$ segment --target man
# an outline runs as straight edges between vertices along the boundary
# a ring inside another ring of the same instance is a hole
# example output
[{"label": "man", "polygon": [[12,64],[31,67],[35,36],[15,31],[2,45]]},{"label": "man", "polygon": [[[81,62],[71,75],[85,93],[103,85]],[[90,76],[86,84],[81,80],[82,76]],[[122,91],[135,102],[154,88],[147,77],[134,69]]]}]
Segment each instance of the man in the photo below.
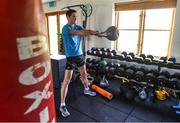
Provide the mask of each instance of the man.
[{"label": "man", "polygon": [[81,36],[94,35],[98,34],[97,33],[96,31],[82,29],[82,27],[76,24],[77,11],[71,9],[66,12],[66,15],[68,22],[63,28],[62,31],[63,44],[64,44],[66,59],[66,68],[64,78],[64,80],[61,87],[61,101],[60,110],[63,117],[68,117],[70,114],[66,108],[65,101],[66,96],[68,91],[68,86],[71,80],[73,72],[73,69],[77,66],[80,73],[80,79],[83,84],[84,88],[84,94],[92,96],[95,96],[96,94],[96,93],[90,90],[88,86],[88,82],[86,68],[81,45]]}]

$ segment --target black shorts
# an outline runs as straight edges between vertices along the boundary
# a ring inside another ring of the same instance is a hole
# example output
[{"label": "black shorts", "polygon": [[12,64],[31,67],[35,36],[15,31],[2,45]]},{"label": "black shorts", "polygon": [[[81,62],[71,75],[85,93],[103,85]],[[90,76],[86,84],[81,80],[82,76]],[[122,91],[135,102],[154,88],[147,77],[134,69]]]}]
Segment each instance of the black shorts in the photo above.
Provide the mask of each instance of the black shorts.
[{"label": "black shorts", "polygon": [[81,55],[79,56],[67,57],[66,60],[66,69],[69,70],[73,70],[74,68],[83,66],[85,64],[84,57],[85,56]]}]

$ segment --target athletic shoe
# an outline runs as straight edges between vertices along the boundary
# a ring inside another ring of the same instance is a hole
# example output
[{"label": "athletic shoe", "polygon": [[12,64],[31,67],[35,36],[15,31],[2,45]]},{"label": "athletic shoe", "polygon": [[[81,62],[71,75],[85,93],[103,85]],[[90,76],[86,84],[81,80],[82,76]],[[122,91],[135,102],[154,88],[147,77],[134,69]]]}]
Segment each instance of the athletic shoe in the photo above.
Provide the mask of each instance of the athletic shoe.
[{"label": "athletic shoe", "polygon": [[84,90],[84,94],[87,95],[92,96],[96,96],[96,92],[92,91],[89,89],[88,90]]},{"label": "athletic shoe", "polygon": [[63,117],[67,117],[71,115],[70,114],[67,109],[66,106],[60,106],[60,111]]}]

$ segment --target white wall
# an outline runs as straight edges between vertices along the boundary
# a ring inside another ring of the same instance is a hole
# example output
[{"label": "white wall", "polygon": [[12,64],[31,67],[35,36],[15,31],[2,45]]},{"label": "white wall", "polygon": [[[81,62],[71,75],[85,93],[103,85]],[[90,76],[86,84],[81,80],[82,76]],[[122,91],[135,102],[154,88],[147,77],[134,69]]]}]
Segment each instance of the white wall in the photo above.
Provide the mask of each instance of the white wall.
[{"label": "white wall", "polygon": [[177,10],[175,22],[174,29],[174,36],[172,45],[171,56],[175,56],[177,60],[178,63],[180,63],[180,0],[177,0]]},{"label": "white wall", "polygon": [[[62,10],[63,7],[73,5],[81,4],[85,4],[89,3],[91,4],[93,8],[93,12],[91,16],[88,19],[87,28],[95,30],[104,31],[110,26],[114,25],[114,2],[126,1],[128,0],[57,0],[57,6],[49,9],[48,4],[44,4],[44,9],[45,13]],[[177,62],[179,62],[180,64],[180,0],[177,0],[176,18],[175,23],[174,35],[172,47],[171,56],[175,56],[177,58]],[[113,42],[110,41],[104,38],[100,38],[93,36],[86,38],[87,42],[88,49],[94,46],[97,47],[105,47],[109,48],[112,47]],[[78,20],[78,24],[82,25],[82,22],[83,18],[82,13],[80,9],[75,9],[78,10],[79,15]],[[134,0],[130,0],[132,1]]]},{"label": "white wall", "polygon": [[[101,32],[101,31],[105,31],[108,27],[114,25],[114,20],[112,20],[112,17],[114,17],[113,10],[114,4],[112,1],[112,0],[75,0],[58,0],[57,3],[56,7],[54,7],[50,8],[47,3],[43,5],[44,9],[45,14],[46,13],[56,11],[60,11],[63,7],[73,5],[81,4],[85,4],[89,3],[91,4],[93,8],[93,12],[91,16],[88,18],[87,27],[89,29],[97,30]],[[105,38],[99,38],[94,36],[90,36],[86,38],[87,42],[88,49],[94,46],[97,47],[105,47],[110,48],[112,42],[108,40]],[[78,24],[82,25],[82,21],[84,17],[82,15],[81,9],[79,8],[73,8],[76,9],[78,11],[78,15],[77,22]]]}]

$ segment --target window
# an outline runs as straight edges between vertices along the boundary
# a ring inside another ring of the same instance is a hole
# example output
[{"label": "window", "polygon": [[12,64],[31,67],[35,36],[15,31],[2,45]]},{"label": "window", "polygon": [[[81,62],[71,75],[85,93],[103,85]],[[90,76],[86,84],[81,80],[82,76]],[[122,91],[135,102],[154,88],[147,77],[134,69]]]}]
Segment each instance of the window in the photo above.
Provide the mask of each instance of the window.
[{"label": "window", "polygon": [[65,11],[58,11],[60,12],[47,13],[46,16],[47,20],[48,36],[49,42],[50,54],[53,55],[62,54],[63,50],[63,46],[61,38],[62,27],[67,23],[66,14],[65,16]]},{"label": "window", "polygon": [[[157,4],[153,1],[143,2],[132,2],[124,4],[115,4],[116,14],[116,25],[119,29],[119,35],[120,33],[116,46],[117,50],[122,51],[133,52],[137,54],[143,53],[147,55],[152,54],[150,55],[159,56],[169,56],[172,40],[173,27],[175,16],[175,9],[174,7],[176,2],[175,0],[170,0],[175,2],[174,4],[161,4],[159,3],[163,1],[158,1]],[[164,0],[165,2],[170,1],[168,0]]]}]

